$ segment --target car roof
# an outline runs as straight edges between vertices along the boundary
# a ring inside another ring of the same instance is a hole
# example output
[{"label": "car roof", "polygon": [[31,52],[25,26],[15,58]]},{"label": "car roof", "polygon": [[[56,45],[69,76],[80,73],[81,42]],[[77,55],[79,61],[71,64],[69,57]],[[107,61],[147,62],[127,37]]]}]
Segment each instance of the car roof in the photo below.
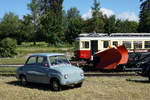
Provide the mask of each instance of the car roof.
[{"label": "car roof", "polygon": [[30,55],[31,56],[56,56],[65,55],[61,53],[38,53]]}]

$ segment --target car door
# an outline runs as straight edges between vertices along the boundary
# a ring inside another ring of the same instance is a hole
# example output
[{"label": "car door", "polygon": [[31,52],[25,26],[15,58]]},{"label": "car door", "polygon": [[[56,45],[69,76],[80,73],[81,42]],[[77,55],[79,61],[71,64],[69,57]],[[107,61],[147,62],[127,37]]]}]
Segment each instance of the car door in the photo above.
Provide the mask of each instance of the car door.
[{"label": "car door", "polygon": [[30,57],[27,61],[25,71],[26,69],[26,73],[27,79],[29,82],[42,83],[49,83],[48,73],[49,69],[49,66],[46,55],[45,57],[43,56],[34,56]]},{"label": "car door", "polygon": [[34,77],[36,80],[36,82],[41,83],[49,83],[48,73],[49,71],[49,65],[47,59],[47,57],[45,56],[38,56],[37,59],[37,64],[35,70],[34,69],[35,75],[34,76],[36,77]]},{"label": "car door", "polygon": [[24,69],[26,73],[26,77],[29,82],[36,82],[35,76],[36,74],[35,70],[37,63],[36,65],[37,61],[37,56],[33,56],[29,57],[25,65],[25,68]]}]

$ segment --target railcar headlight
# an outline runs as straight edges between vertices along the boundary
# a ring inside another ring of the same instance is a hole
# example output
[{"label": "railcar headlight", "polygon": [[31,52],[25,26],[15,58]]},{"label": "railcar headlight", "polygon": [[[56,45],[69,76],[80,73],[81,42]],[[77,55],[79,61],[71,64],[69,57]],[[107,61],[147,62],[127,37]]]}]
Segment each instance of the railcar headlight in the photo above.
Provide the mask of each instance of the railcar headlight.
[{"label": "railcar headlight", "polygon": [[65,74],[64,77],[66,80],[68,78],[68,74]]},{"label": "railcar headlight", "polygon": [[84,73],[79,74],[81,75],[82,78],[84,75]]}]

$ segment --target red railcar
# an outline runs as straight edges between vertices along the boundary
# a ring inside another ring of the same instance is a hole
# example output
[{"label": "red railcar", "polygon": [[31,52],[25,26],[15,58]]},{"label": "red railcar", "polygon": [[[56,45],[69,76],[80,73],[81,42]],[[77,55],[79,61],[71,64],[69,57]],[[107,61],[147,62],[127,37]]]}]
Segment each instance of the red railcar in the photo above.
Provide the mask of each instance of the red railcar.
[{"label": "red railcar", "polygon": [[[80,34],[80,35],[76,40],[75,53],[74,51],[75,57],[76,59],[81,60],[97,61],[97,65],[96,66],[97,68],[110,69],[115,69],[118,64],[123,64],[127,63],[128,59],[128,51],[141,50],[149,50],[150,48],[150,34],[146,33],[114,33],[110,35],[99,33],[92,33],[88,34]],[[96,57],[97,56],[99,57]]]}]

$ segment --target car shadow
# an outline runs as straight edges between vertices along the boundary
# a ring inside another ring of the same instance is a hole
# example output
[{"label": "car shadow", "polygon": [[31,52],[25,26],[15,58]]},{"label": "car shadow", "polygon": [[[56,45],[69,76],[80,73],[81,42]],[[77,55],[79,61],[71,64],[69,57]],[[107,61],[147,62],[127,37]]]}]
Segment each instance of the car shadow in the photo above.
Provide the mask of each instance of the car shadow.
[{"label": "car shadow", "polygon": [[[7,84],[17,86],[26,88],[35,89],[47,91],[51,91],[50,86],[47,84],[31,83],[27,83],[27,85],[26,86],[22,86],[19,81],[10,81],[12,82],[7,82]],[[69,90],[75,88],[72,86],[63,86],[60,92],[63,91]]]},{"label": "car shadow", "polygon": [[150,83],[150,81],[146,79],[126,79],[126,81],[128,81],[138,83]]}]

